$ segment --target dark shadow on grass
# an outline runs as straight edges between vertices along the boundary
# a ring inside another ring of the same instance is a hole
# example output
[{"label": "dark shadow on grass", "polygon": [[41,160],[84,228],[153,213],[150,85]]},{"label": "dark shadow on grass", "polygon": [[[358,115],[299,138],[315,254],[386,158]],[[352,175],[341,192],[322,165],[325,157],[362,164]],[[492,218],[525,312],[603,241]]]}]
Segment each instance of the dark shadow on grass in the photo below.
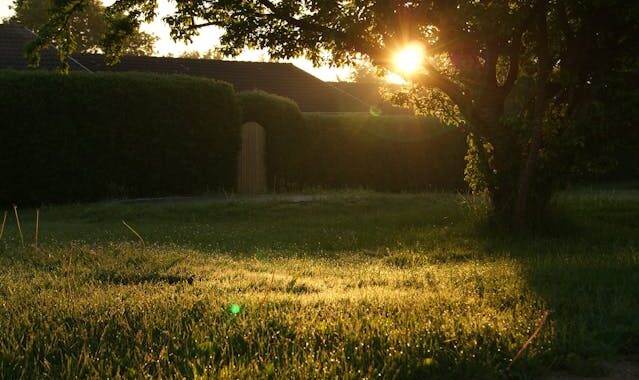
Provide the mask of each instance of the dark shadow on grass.
[{"label": "dark shadow on grass", "polygon": [[117,285],[133,285],[149,283],[165,283],[171,285],[181,283],[185,283],[192,285],[195,277],[192,275],[175,274],[149,273],[139,273],[133,272],[125,273],[113,271],[98,271],[94,277],[97,280],[104,283],[109,283]]},{"label": "dark shadow on grass", "polygon": [[620,256],[610,255],[604,259],[589,260],[578,256],[551,258],[523,261],[528,284],[545,302],[552,312],[551,319],[554,323],[553,346],[546,359],[553,369],[566,369],[578,375],[596,375],[599,369],[601,360],[630,355],[639,353],[639,349],[636,344],[639,339],[639,264],[631,256],[620,253]]},{"label": "dark shadow on grass", "polygon": [[[43,231],[47,232],[41,239],[48,244],[63,244],[68,241],[77,240],[100,245],[113,242],[138,241],[123,225],[120,221],[125,220],[150,244],[163,245],[178,245],[183,248],[209,252],[221,252],[239,255],[267,254],[271,251],[285,252],[286,255],[330,254],[348,251],[371,251],[395,247],[426,248],[439,244],[439,239],[449,239],[435,231],[440,230],[454,230],[463,217],[464,211],[460,206],[460,197],[452,194],[397,195],[366,193],[363,195],[348,195],[301,203],[297,202],[273,201],[248,204],[244,203],[146,206],[142,205],[89,205],[85,208],[71,207],[43,211]],[[25,216],[24,228],[31,231],[34,221]],[[14,236],[16,231],[9,231],[9,235]]]},{"label": "dark shadow on grass", "polygon": [[538,358],[548,370],[558,370],[581,376],[598,376],[606,373],[605,361],[639,355],[639,231],[639,200],[592,199],[556,204],[548,219],[539,221],[534,228],[521,235],[494,229],[480,224],[474,234],[486,251],[505,251],[520,264],[528,286],[537,294],[552,313],[545,333],[552,334],[552,343]]}]

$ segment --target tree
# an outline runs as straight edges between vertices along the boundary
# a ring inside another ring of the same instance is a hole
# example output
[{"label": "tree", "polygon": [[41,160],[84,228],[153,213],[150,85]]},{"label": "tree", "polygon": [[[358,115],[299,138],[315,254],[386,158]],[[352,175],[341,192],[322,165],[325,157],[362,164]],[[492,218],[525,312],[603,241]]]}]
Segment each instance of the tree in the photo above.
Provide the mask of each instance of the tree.
[{"label": "tree", "polygon": [[373,66],[363,62],[354,66],[352,71],[349,77],[350,81],[354,82],[363,83],[376,83],[382,85],[384,81],[383,76],[380,76],[377,69]]},{"label": "tree", "polygon": [[213,49],[209,49],[208,51],[202,52],[196,50],[190,51],[186,51],[180,54],[178,57],[181,58],[204,59],[219,60],[225,58],[221,54]]},{"label": "tree", "polygon": [[[101,44],[107,30],[108,21],[105,14],[106,10],[99,0],[87,0],[73,13],[67,16],[65,33],[52,38],[50,42],[55,45],[69,44],[72,50],[87,53],[96,53],[100,51]],[[52,0],[14,0],[13,7],[15,14],[7,21],[21,24],[36,32],[40,32],[46,25],[50,15],[48,10],[55,9],[56,2]],[[136,29],[131,32],[123,43],[122,53],[130,55],[151,55],[154,51],[154,45],[157,39],[154,35]]]},{"label": "tree", "polygon": [[[339,65],[365,59],[381,69],[393,70],[391,53],[408,43],[421,44],[428,55],[420,71],[406,78],[413,83],[412,88],[395,95],[396,102],[414,105],[420,112],[437,116],[447,123],[461,128],[467,133],[469,145],[466,176],[472,189],[489,195],[496,216],[522,226],[534,211],[543,210],[550,197],[577,161],[600,89],[610,86],[610,78],[620,71],[637,69],[639,3],[622,0],[431,0],[427,1],[323,0],[312,1],[290,0],[194,0],[178,1],[175,13],[165,18],[175,39],[189,40],[202,27],[214,25],[225,29],[221,41],[223,55],[238,55],[245,47],[267,49],[272,58],[290,58],[303,55],[320,64],[329,51],[330,63]],[[155,0],[118,0],[108,10],[121,16],[111,22],[105,50],[116,53],[123,37],[131,29],[154,17]],[[64,30],[64,17],[85,0],[59,0],[50,24]],[[40,34],[44,43],[55,35],[51,30]]]}]

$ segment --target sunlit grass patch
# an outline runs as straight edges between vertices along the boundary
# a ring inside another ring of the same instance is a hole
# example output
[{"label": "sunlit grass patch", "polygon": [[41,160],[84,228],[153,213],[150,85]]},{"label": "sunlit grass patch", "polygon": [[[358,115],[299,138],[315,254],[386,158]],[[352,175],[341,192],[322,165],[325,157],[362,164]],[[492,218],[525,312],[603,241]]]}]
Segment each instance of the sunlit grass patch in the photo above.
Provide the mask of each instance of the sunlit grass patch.
[{"label": "sunlit grass patch", "polygon": [[[637,236],[624,227],[631,222],[624,212],[610,211],[608,229],[597,229],[604,204],[573,202],[568,195],[559,202],[574,224],[573,231],[589,232],[525,237],[484,235],[463,195],[377,194],[359,193],[325,194],[323,199],[300,205],[283,201],[145,206],[91,205],[88,212],[79,206],[43,209],[43,242],[39,248],[21,248],[11,227],[6,232],[9,239],[0,243],[0,377],[59,378],[151,377],[270,378],[455,378],[460,379],[533,378],[550,369],[578,367],[584,363],[631,352],[639,334],[639,246]],[[511,360],[534,331],[546,309],[553,314],[525,353],[509,370]],[[144,246],[120,223],[125,216],[147,242]],[[619,209],[639,211],[637,203],[609,199]],[[34,224],[25,212],[25,232]]]}]

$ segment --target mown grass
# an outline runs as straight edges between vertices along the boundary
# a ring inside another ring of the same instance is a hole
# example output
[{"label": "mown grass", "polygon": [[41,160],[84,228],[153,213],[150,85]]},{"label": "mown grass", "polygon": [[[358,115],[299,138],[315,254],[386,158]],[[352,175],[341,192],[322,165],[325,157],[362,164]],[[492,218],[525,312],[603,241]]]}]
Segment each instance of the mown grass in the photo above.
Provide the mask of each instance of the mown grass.
[{"label": "mown grass", "polygon": [[[493,232],[483,223],[485,210],[480,201],[456,194],[379,194],[363,192],[326,193],[309,202],[293,203],[283,199],[264,202],[201,202],[152,205],[93,204],[42,209],[40,249],[21,248],[14,221],[10,218],[0,248],[0,378],[325,378],[329,379],[426,378],[464,379],[537,378],[552,370],[566,369],[579,374],[598,374],[603,360],[639,354],[639,189],[632,186],[619,190],[579,190],[557,196],[555,221],[524,237]],[[538,324],[545,310],[553,311],[541,333],[509,370],[510,362]],[[33,211],[21,213],[27,242],[33,241]],[[120,222],[125,219],[145,239],[146,247]]]}]

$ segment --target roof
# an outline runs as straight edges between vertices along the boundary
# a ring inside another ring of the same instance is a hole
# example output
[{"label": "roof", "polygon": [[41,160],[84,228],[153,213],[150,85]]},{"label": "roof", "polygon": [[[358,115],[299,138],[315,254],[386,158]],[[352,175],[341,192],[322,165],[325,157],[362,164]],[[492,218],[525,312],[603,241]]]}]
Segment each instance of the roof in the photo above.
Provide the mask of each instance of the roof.
[{"label": "roof", "polygon": [[[35,38],[35,34],[28,29],[20,25],[14,24],[0,24],[0,68],[4,69],[25,70],[37,70],[28,65],[28,61],[26,55],[26,46]],[[51,47],[42,49],[41,53],[39,70],[56,70],[59,66],[59,59],[55,48]],[[69,65],[71,70],[76,71],[85,71],[87,70],[74,59],[70,59]]]},{"label": "roof", "polygon": [[290,63],[255,62],[146,56],[123,56],[119,63],[113,66],[106,66],[103,55],[93,54],[76,54],[75,57],[92,71],[147,72],[166,74],[180,74],[211,78],[228,82],[232,84],[237,92],[257,89],[290,98],[296,101],[302,111],[311,112],[315,111],[328,112],[366,112],[369,107],[365,102],[311,75]]},{"label": "roof", "polygon": [[[74,54],[70,59],[70,69],[75,71],[148,72],[162,74],[179,74],[210,78],[231,83],[237,92],[257,89],[293,99],[304,112],[367,112],[370,107],[368,103],[349,93],[317,78],[290,63],[252,62],[183,58],[142,56],[123,56],[118,64],[112,66],[106,65],[103,54]],[[5,68],[20,70],[33,70],[28,65],[24,48],[35,37],[34,33],[22,26],[14,24],[0,24],[0,69]],[[42,51],[40,69],[53,70],[60,66],[55,49],[51,47]]]},{"label": "roof", "polygon": [[383,114],[414,114],[414,110],[412,109],[400,107],[385,99],[380,94],[380,88],[383,87],[392,90],[399,90],[401,86],[387,83],[361,82],[326,82],[337,88],[350,94],[366,103],[378,108]]}]

